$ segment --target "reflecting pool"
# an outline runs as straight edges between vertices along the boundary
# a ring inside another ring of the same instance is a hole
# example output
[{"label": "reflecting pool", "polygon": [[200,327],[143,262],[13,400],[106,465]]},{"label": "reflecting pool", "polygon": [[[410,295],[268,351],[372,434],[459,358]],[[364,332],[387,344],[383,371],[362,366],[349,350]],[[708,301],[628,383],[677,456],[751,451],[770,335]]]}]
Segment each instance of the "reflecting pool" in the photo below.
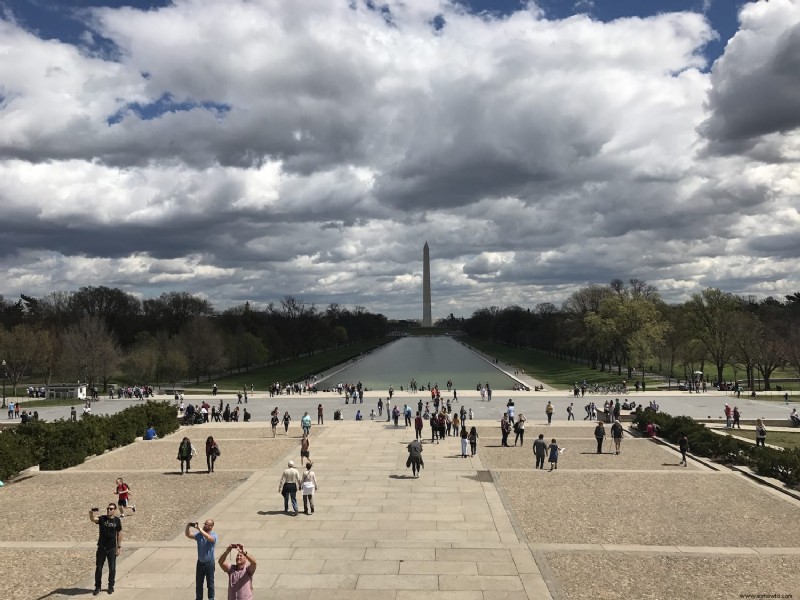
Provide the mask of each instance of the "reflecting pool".
[{"label": "reflecting pool", "polygon": [[459,342],[447,336],[439,337],[404,337],[387,345],[327,379],[326,384],[334,384],[338,382],[363,383],[369,390],[387,390],[392,385],[398,392],[401,385],[406,390],[411,380],[415,378],[418,387],[439,384],[440,389],[446,389],[446,382],[450,379],[457,390],[475,390],[478,382],[484,384],[488,382],[493,389],[511,389],[516,381],[492,366]]}]

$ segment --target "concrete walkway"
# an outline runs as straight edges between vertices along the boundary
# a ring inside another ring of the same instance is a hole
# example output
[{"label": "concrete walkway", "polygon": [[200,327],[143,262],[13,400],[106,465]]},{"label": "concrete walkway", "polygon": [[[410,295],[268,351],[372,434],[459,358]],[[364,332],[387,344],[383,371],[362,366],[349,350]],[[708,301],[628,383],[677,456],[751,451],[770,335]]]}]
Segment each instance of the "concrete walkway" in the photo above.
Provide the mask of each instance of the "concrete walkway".
[{"label": "concrete walkway", "polygon": [[[461,459],[459,439],[449,438],[440,444],[424,443],[425,469],[417,480],[405,466],[407,444],[413,437],[413,429],[376,422],[340,422],[312,439],[312,457],[319,484],[315,514],[299,516],[286,516],[277,490],[282,466],[258,471],[198,519],[215,518],[219,541],[217,557],[229,543],[241,543],[259,560],[255,581],[255,598],[402,600],[420,599],[499,600],[548,599],[552,596],[530,550],[513,525],[502,497],[479,457]],[[193,597],[196,545],[179,533],[173,541],[142,544],[132,555],[119,562],[115,598],[161,600]],[[227,582],[225,575],[217,569],[217,598],[225,598]]]}]

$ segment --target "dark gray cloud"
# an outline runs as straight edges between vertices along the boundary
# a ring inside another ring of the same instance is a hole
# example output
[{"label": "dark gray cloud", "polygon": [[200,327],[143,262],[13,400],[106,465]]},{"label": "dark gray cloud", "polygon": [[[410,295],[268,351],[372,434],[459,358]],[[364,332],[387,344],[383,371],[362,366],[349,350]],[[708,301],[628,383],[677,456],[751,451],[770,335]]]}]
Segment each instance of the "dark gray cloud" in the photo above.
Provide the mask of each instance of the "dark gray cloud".
[{"label": "dark gray cloud", "polygon": [[749,5],[742,11],[742,28],[729,43],[724,55],[713,67],[711,80],[713,85],[708,94],[709,118],[700,126],[700,130],[709,141],[711,150],[722,153],[736,153],[754,148],[763,136],[788,133],[800,127],[800,114],[797,109],[800,104],[800,11],[796,3],[783,2],[771,9]]},{"label": "dark gray cloud", "polygon": [[[259,307],[289,295],[317,304],[362,305],[395,318],[420,315],[423,243],[430,242],[435,316],[464,315],[488,305],[557,303],[581,285],[637,276],[659,286],[668,300],[678,301],[716,280],[732,292],[781,295],[800,287],[792,266],[798,258],[798,221],[796,207],[800,181],[790,150],[799,142],[792,128],[767,125],[747,87],[756,84],[771,91],[775,117],[794,96],[797,32],[788,16],[795,6],[785,1],[744,7],[742,30],[709,76],[697,52],[714,35],[700,14],[678,13],[604,23],[582,16],[550,21],[532,8],[503,19],[473,15],[425,0],[391,4],[391,24],[379,11],[322,0],[301,3],[195,0],[150,10],[100,9],[82,13],[88,27],[117,49],[114,56],[37,37],[8,21],[0,21],[0,186],[0,263],[7,274],[0,288],[5,297],[112,284],[145,297],[171,290],[202,294],[220,308],[247,301]],[[723,156],[701,151],[709,139],[715,144],[748,142],[747,152]],[[447,26],[436,33],[429,24],[441,11]]]}]

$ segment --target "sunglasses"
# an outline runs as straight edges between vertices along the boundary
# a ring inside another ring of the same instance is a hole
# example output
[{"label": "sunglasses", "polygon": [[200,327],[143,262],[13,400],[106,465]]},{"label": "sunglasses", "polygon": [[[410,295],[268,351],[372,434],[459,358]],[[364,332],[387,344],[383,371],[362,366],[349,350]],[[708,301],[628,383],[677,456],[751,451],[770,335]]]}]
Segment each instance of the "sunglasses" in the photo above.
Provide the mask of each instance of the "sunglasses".
[{"label": "sunglasses", "polygon": [[116,507],[107,507],[107,510],[116,510]]}]

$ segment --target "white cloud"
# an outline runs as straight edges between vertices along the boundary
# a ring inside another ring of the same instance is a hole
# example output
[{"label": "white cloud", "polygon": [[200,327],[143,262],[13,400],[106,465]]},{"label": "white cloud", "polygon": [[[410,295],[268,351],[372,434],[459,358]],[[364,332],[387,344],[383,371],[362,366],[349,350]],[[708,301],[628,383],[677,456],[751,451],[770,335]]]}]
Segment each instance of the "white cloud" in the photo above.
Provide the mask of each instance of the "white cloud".
[{"label": "white cloud", "polygon": [[[119,61],[26,32],[9,19],[0,22],[0,193],[5,219],[0,231],[0,257],[10,276],[1,291],[8,297],[97,284],[116,285],[146,296],[170,289],[203,292],[220,308],[246,299],[260,305],[291,294],[315,303],[359,304],[395,317],[420,316],[422,243],[431,243],[434,306],[461,316],[483,306],[558,301],[580,285],[636,276],[654,282],[674,301],[716,281],[742,293],[790,293],[800,284],[790,265],[800,251],[781,237],[798,237],[799,146],[791,115],[778,127],[765,127],[758,100],[766,88],[772,106],[792,106],[797,76],[787,69],[794,57],[798,3],[781,0],[744,6],[741,29],[708,75],[701,49],[715,35],[701,14],[675,13],[603,23],[584,15],[549,21],[534,4],[506,18],[472,15],[457,6],[430,0],[389,2],[392,25],[365,4],[311,0],[307,2],[180,0],[159,10],[95,9],[87,26],[117,45]],[[754,81],[764,85],[757,96],[742,95]],[[435,32],[430,23],[440,13],[444,28]]]}]

